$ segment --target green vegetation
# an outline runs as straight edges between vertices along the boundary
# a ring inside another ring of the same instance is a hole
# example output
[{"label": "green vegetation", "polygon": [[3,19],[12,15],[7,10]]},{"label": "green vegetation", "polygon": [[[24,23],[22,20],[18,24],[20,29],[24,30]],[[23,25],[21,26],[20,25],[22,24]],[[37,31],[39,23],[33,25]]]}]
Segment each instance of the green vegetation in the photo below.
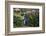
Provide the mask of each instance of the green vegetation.
[{"label": "green vegetation", "polygon": [[19,12],[14,12],[13,19],[13,24],[14,28],[17,27],[26,27],[24,26],[28,25],[28,27],[39,27],[39,13],[37,12],[36,11],[34,15],[32,12],[30,16],[29,13],[27,14],[28,16],[27,16],[29,20],[28,22],[29,23],[25,25],[24,22],[24,17],[26,14],[23,13],[26,13],[26,10],[22,10],[21,8],[21,14],[20,12],[18,13]]},{"label": "green vegetation", "polygon": [[30,16],[29,17],[29,26],[34,27],[38,27],[39,25],[39,15],[32,15]]}]

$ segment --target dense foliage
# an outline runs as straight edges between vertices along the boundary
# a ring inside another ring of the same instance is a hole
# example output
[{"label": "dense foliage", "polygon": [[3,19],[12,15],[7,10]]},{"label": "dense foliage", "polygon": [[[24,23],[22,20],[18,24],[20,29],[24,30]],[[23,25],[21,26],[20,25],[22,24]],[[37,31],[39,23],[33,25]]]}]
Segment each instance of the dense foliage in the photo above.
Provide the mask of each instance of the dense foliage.
[{"label": "dense foliage", "polygon": [[[39,13],[37,12],[34,13],[36,14],[31,13],[31,15],[27,14],[24,14],[24,12],[25,12],[27,12],[22,10],[23,12],[22,11],[20,15],[21,16],[15,16],[14,14],[13,18],[13,22],[14,26],[13,24],[14,28],[17,27],[27,27],[25,26],[32,27],[38,27],[39,25]],[[26,15],[27,17],[26,16],[27,22],[26,21],[24,25],[24,20],[26,20],[21,18],[24,17],[24,19]],[[16,14],[16,13],[15,12],[15,14]]]}]

